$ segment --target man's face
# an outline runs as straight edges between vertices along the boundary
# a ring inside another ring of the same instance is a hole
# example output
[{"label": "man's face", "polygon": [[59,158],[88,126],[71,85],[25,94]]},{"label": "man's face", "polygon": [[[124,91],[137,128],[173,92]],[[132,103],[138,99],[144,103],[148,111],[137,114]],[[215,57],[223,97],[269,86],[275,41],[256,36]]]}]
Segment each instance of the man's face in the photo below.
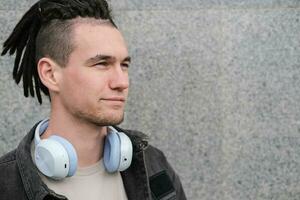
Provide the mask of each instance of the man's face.
[{"label": "man's face", "polygon": [[127,98],[129,85],[128,74],[128,67],[130,60],[125,42],[119,30],[108,24],[76,23],[73,28],[72,39],[76,47],[69,57],[68,63],[65,67],[61,69],[58,98],[60,103],[67,113],[78,119],[101,126],[120,124],[123,120],[125,102]]}]

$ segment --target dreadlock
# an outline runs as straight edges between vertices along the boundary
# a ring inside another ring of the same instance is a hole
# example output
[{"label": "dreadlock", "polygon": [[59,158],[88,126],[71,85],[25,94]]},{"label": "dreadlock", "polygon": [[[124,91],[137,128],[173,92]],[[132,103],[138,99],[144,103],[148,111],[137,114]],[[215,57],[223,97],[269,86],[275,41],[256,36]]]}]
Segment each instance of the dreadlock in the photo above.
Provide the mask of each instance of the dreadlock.
[{"label": "dreadlock", "polygon": [[36,96],[40,104],[42,104],[41,90],[46,96],[50,96],[48,88],[43,85],[39,77],[37,67],[37,63],[39,59],[45,56],[48,56],[57,61],[61,66],[65,65],[69,56],[72,51],[72,46],[69,35],[71,31],[71,20],[77,17],[86,17],[107,20],[115,27],[116,26],[112,19],[109,7],[106,0],[40,0],[31,7],[20,20],[7,40],[4,42],[2,56],[8,53],[11,55],[16,54],[15,59],[13,73],[13,78],[18,85],[22,78],[23,82],[24,97],[32,96],[32,97]]}]

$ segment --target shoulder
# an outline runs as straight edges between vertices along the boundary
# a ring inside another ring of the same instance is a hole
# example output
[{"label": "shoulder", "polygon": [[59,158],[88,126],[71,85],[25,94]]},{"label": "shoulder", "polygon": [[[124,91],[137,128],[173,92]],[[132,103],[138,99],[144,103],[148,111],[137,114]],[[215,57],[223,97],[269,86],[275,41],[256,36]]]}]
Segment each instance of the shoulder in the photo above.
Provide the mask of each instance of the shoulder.
[{"label": "shoulder", "polygon": [[167,165],[165,166],[169,165],[169,164],[165,155],[163,152],[163,151],[156,147],[151,144],[148,144],[147,148],[145,150],[145,157],[147,161],[151,163],[155,163],[160,165],[162,166]]},{"label": "shoulder", "polygon": [[132,130],[122,129],[118,127],[116,129],[123,132],[131,139],[133,146],[134,153],[139,154],[143,151],[146,167],[147,167],[150,174],[155,173],[162,170],[173,171],[170,166],[168,162],[166,157],[162,151],[156,147],[152,146],[154,145],[149,144],[149,139],[148,135],[147,135],[142,132],[136,130]]},{"label": "shoulder", "polygon": [[7,153],[0,158],[0,199],[14,199],[17,197],[21,197],[25,196],[25,192],[23,188],[23,185],[20,176],[16,159],[16,150]]},{"label": "shoulder", "polygon": [[2,167],[6,165],[9,165],[15,162],[16,162],[16,150],[17,149],[13,150],[7,153],[0,157],[0,167]]},{"label": "shoulder", "polygon": [[[171,185],[173,186],[169,188],[174,188],[176,196],[174,199],[179,200],[185,200],[186,198],[180,179],[178,175],[173,168],[165,155],[162,150],[148,143],[148,137],[144,133],[137,131],[130,131],[130,135],[135,135],[135,137],[139,138],[138,141],[143,141],[146,145],[143,151],[144,151],[144,155],[145,163],[147,170],[151,188],[151,185],[155,185],[159,182],[161,182],[157,185],[162,185],[160,184],[167,185]],[[156,188],[156,186],[153,187]]]},{"label": "shoulder", "polygon": [[[180,200],[184,200],[186,199],[184,191],[179,177],[170,164],[167,159],[165,155],[159,148],[155,147],[149,143],[149,137],[142,132],[134,130],[127,130],[116,127],[117,130],[123,132],[128,135],[131,140],[133,144],[133,148],[136,153],[140,155],[143,151],[143,155],[146,169],[147,169],[148,177],[150,181],[150,187],[156,183],[157,179],[160,183],[162,181],[165,186],[169,181],[174,189],[177,196],[173,199]],[[162,184],[157,184],[160,185]]]},{"label": "shoulder", "polygon": [[165,165],[167,164],[167,160],[164,154],[161,150],[154,146],[150,144],[149,143],[149,136],[144,133],[140,131],[134,130],[122,129],[117,127],[118,130],[124,132],[131,140],[133,144],[134,150],[135,152],[139,152],[143,150],[145,154],[146,163],[151,163],[156,164]]},{"label": "shoulder", "polygon": [[0,181],[0,186],[2,182],[3,184],[3,181],[8,181],[5,179],[10,178],[10,179],[17,175],[18,173],[18,169],[16,159],[16,150],[14,150],[12,151],[7,153],[0,158],[0,177],[2,177],[7,177],[3,179],[1,178]]},{"label": "shoulder", "polygon": [[135,152],[139,152],[143,151],[144,153],[145,163],[147,167],[150,174],[155,173],[162,170],[173,171],[170,167],[170,166],[164,153],[158,148],[149,143],[149,136],[144,133],[140,131],[135,130],[131,130],[119,129],[120,130],[127,134],[130,138],[133,144],[134,150]]}]

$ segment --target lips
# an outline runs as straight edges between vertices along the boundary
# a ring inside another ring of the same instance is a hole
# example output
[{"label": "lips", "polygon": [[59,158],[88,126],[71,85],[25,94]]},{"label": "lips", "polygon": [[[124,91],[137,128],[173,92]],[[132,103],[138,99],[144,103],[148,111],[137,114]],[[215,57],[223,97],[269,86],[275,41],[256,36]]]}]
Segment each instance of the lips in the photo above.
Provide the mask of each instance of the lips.
[{"label": "lips", "polygon": [[125,98],[123,97],[110,97],[106,98],[102,98],[101,100],[110,101],[118,101],[125,102]]},{"label": "lips", "polygon": [[110,97],[108,98],[102,98],[101,100],[105,105],[114,107],[115,108],[123,108],[123,107],[125,103],[125,98],[123,97]]}]

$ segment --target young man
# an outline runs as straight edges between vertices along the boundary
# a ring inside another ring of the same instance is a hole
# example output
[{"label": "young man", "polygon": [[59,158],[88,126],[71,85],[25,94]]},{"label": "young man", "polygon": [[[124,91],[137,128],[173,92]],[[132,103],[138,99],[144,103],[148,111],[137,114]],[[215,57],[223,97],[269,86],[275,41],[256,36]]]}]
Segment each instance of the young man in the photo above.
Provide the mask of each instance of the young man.
[{"label": "young man", "polygon": [[41,90],[51,100],[51,112],[49,118],[37,123],[27,134],[16,149],[0,158],[0,199],[27,199],[31,200],[54,199],[98,199],[117,200],[178,199],[182,200],[186,199],[179,178],[168,163],[162,152],[148,144],[146,135],[136,131],[123,130],[115,126],[123,122],[124,106],[127,98],[129,85],[128,76],[128,70],[130,59],[124,39],[111,18],[106,0],[41,0],[32,6],[19,22],[10,36],[4,44],[2,55],[7,53],[16,54],[13,76],[18,84],[22,78],[25,96],[36,96],[42,104]]}]

